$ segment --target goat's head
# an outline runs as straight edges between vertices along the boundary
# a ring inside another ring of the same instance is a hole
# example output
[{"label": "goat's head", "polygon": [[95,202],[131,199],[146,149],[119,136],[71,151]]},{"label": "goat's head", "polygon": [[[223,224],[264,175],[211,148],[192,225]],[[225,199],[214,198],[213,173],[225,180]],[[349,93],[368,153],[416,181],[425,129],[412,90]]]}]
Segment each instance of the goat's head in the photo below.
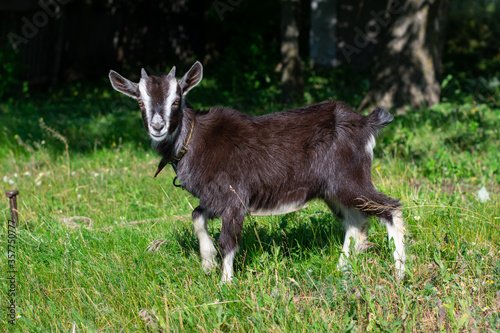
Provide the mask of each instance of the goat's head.
[{"label": "goat's head", "polygon": [[139,82],[135,83],[123,77],[116,72],[111,70],[109,74],[109,78],[114,89],[124,94],[137,100],[142,113],[143,124],[153,141],[160,142],[173,135],[180,126],[183,118],[183,111],[186,105],[185,98],[186,94],[201,81],[203,68],[200,62],[196,62],[180,81],[175,78],[175,66],[167,75],[157,76],[149,76],[143,68],[141,71],[141,78]]}]

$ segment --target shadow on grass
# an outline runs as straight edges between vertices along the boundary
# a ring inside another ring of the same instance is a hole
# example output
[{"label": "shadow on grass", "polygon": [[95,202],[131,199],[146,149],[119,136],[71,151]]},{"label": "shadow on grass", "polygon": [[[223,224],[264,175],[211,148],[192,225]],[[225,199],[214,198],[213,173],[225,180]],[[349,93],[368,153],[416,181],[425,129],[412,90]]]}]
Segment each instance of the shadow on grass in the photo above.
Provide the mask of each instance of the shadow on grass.
[{"label": "shadow on grass", "polygon": [[[299,212],[273,217],[246,217],[239,252],[244,258],[241,264],[239,260],[235,260],[235,268],[239,269],[240,264],[249,265],[263,253],[272,254],[275,247],[279,247],[283,256],[290,258],[302,258],[307,253],[320,251],[327,248],[329,252],[331,247],[343,243],[344,231],[339,220],[327,210],[323,212],[316,212],[309,214]],[[171,235],[183,250],[186,256],[194,253],[199,254],[199,243],[191,227],[184,227]],[[220,234],[220,227],[217,227],[215,232],[211,235],[217,248],[217,240]],[[210,222],[220,225],[220,219]],[[219,263],[221,258],[219,254]]]}]

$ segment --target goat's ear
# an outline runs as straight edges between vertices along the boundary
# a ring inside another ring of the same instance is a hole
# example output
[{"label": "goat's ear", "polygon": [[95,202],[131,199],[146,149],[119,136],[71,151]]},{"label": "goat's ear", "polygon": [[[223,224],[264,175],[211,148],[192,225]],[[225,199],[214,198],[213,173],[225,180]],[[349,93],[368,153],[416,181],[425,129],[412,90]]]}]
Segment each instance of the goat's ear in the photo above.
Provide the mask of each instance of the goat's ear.
[{"label": "goat's ear", "polygon": [[200,62],[198,60],[183,77],[179,82],[184,96],[202,80],[203,72],[203,68]]},{"label": "goat's ear", "polygon": [[131,81],[123,77],[115,71],[111,70],[109,74],[109,78],[112,86],[116,90],[126,95],[135,99],[139,98],[138,97],[138,84]]}]

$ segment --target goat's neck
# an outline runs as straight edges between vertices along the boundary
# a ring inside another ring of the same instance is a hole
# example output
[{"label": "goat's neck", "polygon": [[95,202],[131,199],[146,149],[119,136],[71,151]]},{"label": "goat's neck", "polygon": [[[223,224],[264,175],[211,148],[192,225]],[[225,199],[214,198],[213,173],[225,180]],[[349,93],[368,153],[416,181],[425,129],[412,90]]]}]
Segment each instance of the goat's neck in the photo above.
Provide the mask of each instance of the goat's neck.
[{"label": "goat's neck", "polygon": [[192,130],[192,125],[191,125],[194,120],[195,114],[194,110],[188,104],[183,111],[183,118],[181,124],[172,135],[163,141],[158,143],[155,148],[158,153],[162,156],[162,160],[168,163],[174,160],[178,156],[186,142]]}]

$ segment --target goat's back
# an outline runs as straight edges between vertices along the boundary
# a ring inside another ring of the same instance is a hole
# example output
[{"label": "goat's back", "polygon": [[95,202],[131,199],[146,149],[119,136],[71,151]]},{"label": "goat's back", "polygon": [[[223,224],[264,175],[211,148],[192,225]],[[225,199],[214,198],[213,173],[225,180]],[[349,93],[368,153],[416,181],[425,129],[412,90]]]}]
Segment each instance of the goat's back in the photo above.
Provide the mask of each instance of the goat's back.
[{"label": "goat's back", "polygon": [[[240,199],[249,209],[271,209],[281,205],[300,204],[317,197],[335,197],[339,188],[344,188],[346,182],[368,182],[371,186],[371,156],[365,148],[370,140],[374,139],[376,132],[386,124],[389,119],[383,109],[366,116],[359,114],[341,102],[325,102],[298,109],[256,117],[245,115],[227,108],[215,107],[205,114],[196,115],[194,130],[188,153],[179,164],[178,178],[188,191],[200,198],[200,204],[214,209],[213,215],[221,215],[217,207],[223,208],[231,205],[231,201],[238,205]],[[228,202],[218,202],[222,198]],[[239,197],[231,190],[229,184]]]}]

